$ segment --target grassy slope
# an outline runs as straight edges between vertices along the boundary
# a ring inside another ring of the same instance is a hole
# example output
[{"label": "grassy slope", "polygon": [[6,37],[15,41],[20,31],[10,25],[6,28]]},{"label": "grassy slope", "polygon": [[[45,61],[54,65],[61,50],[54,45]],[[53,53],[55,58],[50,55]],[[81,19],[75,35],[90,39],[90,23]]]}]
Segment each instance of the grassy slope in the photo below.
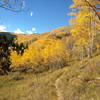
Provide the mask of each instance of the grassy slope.
[{"label": "grassy slope", "polygon": [[34,40],[43,38],[47,38],[49,35],[56,34],[59,32],[65,32],[69,33],[69,32],[72,27],[70,26],[63,26],[65,27],[61,27],[47,32],[40,34],[26,34],[28,35],[22,34],[13,34],[18,37],[17,38],[18,42],[28,42]]},{"label": "grassy slope", "polygon": [[69,33],[69,32],[72,27],[70,26],[63,26],[65,27],[61,27],[47,32],[40,34],[16,34],[8,32],[0,32],[0,35],[4,35],[5,34],[8,38],[15,37],[16,37],[18,42],[20,43],[24,42],[23,43],[27,42],[32,43],[37,40],[43,38],[48,38],[46,37],[50,36],[54,34],[58,34],[60,32],[65,32]]},{"label": "grassy slope", "polygon": [[[17,73],[6,76],[0,76],[0,100],[100,100],[100,55],[90,59],[86,59],[82,62],[84,63],[78,62],[77,62],[70,66],[65,66],[64,68],[50,71],[42,73],[36,75],[30,74],[21,74],[21,75]],[[62,27],[49,32],[37,35],[17,35],[19,43],[20,42],[28,42],[32,41],[33,43],[34,38],[40,39],[42,38],[46,38],[51,34],[56,34],[63,31],[67,32],[69,31],[69,27]],[[15,76],[21,76],[25,78],[19,81],[11,80],[10,79]]]},{"label": "grassy slope", "polygon": [[50,71],[42,73],[35,75],[31,74],[29,75],[25,75],[23,74],[19,76],[24,76],[24,79],[19,81],[9,80],[15,75],[15,76],[20,74],[17,74],[12,75],[4,76],[0,76],[0,100],[100,100],[100,55],[90,59],[85,59],[82,64],[82,62],[78,62],[70,66],[65,66],[64,68],[53,71]]}]

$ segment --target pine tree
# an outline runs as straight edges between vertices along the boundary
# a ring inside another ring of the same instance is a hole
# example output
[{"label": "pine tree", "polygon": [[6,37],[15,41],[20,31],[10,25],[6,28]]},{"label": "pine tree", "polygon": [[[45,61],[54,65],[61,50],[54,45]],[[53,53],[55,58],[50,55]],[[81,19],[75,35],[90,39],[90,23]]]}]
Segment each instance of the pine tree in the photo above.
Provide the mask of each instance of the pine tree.
[{"label": "pine tree", "polygon": [[12,50],[17,52],[17,53],[21,55],[25,52],[23,51],[28,47],[23,44],[24,43],[19,44],[16,42],[15,41],[15,37],[11,37],[12,35],[9,36],[12,38],[10,38],[6,35],[0,34],[0,64],[1,68],[4,72],[5,73],[7,74],[10,70],[10,67],[11,63],[10,58],[11,52]]}]

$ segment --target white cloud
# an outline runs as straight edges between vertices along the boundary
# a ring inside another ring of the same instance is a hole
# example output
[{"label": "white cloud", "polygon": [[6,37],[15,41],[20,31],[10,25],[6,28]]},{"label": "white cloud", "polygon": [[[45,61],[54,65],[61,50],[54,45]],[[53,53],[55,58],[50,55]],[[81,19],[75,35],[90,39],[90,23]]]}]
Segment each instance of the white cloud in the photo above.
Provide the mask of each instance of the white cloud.
[{"label": "white cloud", "polygon": [[36,28],[33,27],[31,30],[26,31],[28,35],[29,34],[38,33],[36,32]]},{"label": "white cloud", "polygon": [[33,34],[33,32],[31,31],[25,31],[29,34]]},{"label": "white cloud", "polygon": [[25,33],[18,28],[13,32],[18,34],[22,34]]},{"label": "white cloud", "polygon": [[33,12],[32,13],[31,11],[30,16],[33,16]]},{"label": "white cloud", "polygon": [[8,28],[3,25],[0,25],[0,32],[6,32],[7,30],[6,29]]},{"label": "white cloud", "polygon": [[32,28],[33,33],[35,30],[36,32],[36,28]]}]

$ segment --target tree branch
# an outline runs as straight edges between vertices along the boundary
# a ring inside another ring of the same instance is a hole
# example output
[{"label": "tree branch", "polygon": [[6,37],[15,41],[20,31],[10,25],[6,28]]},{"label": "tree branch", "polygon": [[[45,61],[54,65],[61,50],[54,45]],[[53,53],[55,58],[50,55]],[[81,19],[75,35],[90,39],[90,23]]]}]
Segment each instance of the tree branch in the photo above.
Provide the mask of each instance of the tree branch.
[{"label": "tree branch", "polygon": [[4,2],[0,3],[0,7],[5,9],[8,10],[15,12],[20,12],[23,8],[23,0],[17,1],[18,0],[13,0],[14,4],[12,2],[10,5],[9,0],[3,1],[4,0],[0,0]]},{"label": "tree branch", "polygon": [[1,7],[3,8],[10,11],[17,12],[19,12],[23,9],[15,10],[15,9],[3,6]]},{"label": "tree branch", "polygon": [[[97,13],[96,8],[95,6],[91,5],[91,3],[89,1],[85,0],[85,1],[92,9],[98,17],[100,21],[100,15]],[[100,8],[99,7],[99,9],[100,9]],[[99,0],[99,1],[100,1],[100,0]]]}]

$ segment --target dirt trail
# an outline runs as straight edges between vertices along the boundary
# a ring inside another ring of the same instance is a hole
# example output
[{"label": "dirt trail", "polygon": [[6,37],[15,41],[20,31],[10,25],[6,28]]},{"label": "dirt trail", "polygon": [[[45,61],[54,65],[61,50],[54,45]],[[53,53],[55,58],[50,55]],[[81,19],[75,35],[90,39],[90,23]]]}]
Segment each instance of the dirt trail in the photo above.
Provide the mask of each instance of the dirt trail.
[{"label": "dirt trail", "polygon": [[60,83],[61,85],[61,79],[66,71],[68,71],[68,69],[64,71],[59,77],[59,78],[56,79],[55,83],[56,91],[58,98],[58,100],[65,100],[63,93],[64,92],[59,86]]},{"label": "dirt trail", "polygon": [[56,91],[58,98],[58,100],[64,100],[63,92],[64,91],[60,89],[58,83],[59,85],[60,79],[57,79],[55,82]]}]

